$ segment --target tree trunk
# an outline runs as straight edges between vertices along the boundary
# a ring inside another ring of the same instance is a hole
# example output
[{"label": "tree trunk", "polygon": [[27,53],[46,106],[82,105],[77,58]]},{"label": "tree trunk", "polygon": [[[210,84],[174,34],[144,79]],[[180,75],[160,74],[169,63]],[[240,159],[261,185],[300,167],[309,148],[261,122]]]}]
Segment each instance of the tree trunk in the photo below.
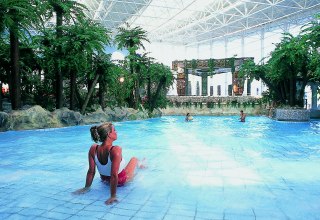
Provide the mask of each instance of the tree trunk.
[{"label": "tree trunk", "polygon": [[[105,83],[101,80],[100,80],[99,85],[99,103],[103,110],[105,107],[105,92],[106,88]],[[101,79],[101,77],[99,78]]]},{"label": "tree trunk", "polygon": [[148,76],[148,80],[147,93],[148,106],[148,110],[151,111],[151,80],[150,76]]},{"label": "tree trunk", "polygon": [[294,90],[295,85],[293,84],[295,84],[295,80],[291,77],[289,83],[289,104],[290,106],[294,106],[295,104],[295,88]]},{"label": "tree trunk", "polygon": [[89,90],[88,91],[86,98],[83,105],[81,109],[81,114],[84,114],[85,112],[85,110],[90,99],[93,93],[95,86],[97,83],[100,76],[101,75],[97,74],[94,79],[92,85],[91,85]]},{"label": "tree trunk", "polygon": [[284,94],[285,104],[288,104],[289,99],[288,84],[286,80],[284,81],[283,82],[283,88]]},{"label": "tree trunk", "polygon": [[0,90],[1,88],[0,95],[0,111],[3,111],[3,97],[2,88],[3,84],[1,80],[0,82]]},{"label": "tree trunk", "polygon": [[10,89],[10,93],[12,109],[16,110],[21,108],[21,79],[20,75],[19,56],[19,42],[17,32],[17,30],[10,30],[10,48],[11,68],[11,72]]},{"label": "tree trunk", "polygon": [[75,110],[75,100],[76,84],[76,76],[75,72],[71,70],[70,75],[70,108],[71,110]]},{"label": "tree trunk", "polygon": [[[130,108],[135,108],[135,84],[134,82],[134,87],[133,87],[131,92],[130,93],[128,101],[128,104]],[[131,58],[130,61],[130,73],[133,78],[134,70],[132,62],[133,63],[132,59]]]},{"label": "tree trunk", "polygon": [[161,89],[165,83],[166,82],[166,78],[164,77],[161,78],[159,83],[155,94],[152,99],[151,103],[151,107],[150,112],[152,112],[154,110],[156,102],[159,96]]},{"label": "tree trunk", "polygon": [[286,96],[284,88],[284,83],[279,83],[279,87],[278,85],[280,92],[279,94],[280,98],[279,96],[279,101],[281,101],[281,103],[285,104],[286,100],[285,102],[286,98]]},{"label": "tree trunk", "polygon": [[79,109],[81,108],[84,102],[84,100],[83,100],[79,91],[78,87],[75,88],[76,97],[77,105]]},{"label": "tree trunk", "polygon": [[138,75],[135,83],[135,87],[134,92],[135,90],[134,97],[134,108],[137,109],[139,108],[140,98],[139,86],[139,82]]},{"label": "tree trunk", "polygon": [[87,83],[86,81],[87,85],[88,91],[90,90],[92,86],[94,86],[96,85],[93,85],[93,82],[95,80],[90,79],[90,75],[88,72],[86,79],[87,77]]},{"label": "tree trunk", "polygon": [[[55,82],[56,90],[56,108],[59,109],[63,107],[63,80],[61,67],[59,63],[59,59],[61,59],[61,50],[62,50],[60,45],[58,45],[56,53],[57,54],[55,64],[55,71],[56,79],[55,77],[56,83]],[[62,31],[61,29],[63,21],[63,16],[62,9],[58,9],[57,11],[56,9],[56,37],[58,41],[62,36]]]}]

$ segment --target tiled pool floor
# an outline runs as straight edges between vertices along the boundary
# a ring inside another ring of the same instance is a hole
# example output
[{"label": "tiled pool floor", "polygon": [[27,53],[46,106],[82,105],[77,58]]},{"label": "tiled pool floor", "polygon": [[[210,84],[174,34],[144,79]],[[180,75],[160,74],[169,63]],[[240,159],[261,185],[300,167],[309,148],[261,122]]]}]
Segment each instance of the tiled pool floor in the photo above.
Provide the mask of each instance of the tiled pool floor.
[{"label": "tiled pool floor", "polygon": [[[249,150],[244,147],[248,142],[241,139],[237,140],[238,146],[226,149],[217,146],[213,140],[209,150],[207,144],[195,140],[190,136],[180,136],[165,134],[166,142],[172,144],[165,148],[129,151],[128,157],[136,153],[147,158],[148,168],[138,171],[134,181],[123,187],[118,188],[119,203],[107,207],[103,202],[109,197],[109,186],[102,183],[96,173],[90,193],[82,195],[73,195],[72,192],[79,188],[83,187],[88,166],[86,158],[88,146],[79,150],[81,146],[91,144],[90,139],[85,135],[76,144],[64,146],[65,140],[63,129],[57,133],[44,132],[46,136],[46,141],[57,140],[48,148],[31,147],[30,141],[33,145],[37,145],[44,140],[27,139],[35,133],[28,131],[15,134],[15,139],[2,135],[8,145],[13,145],[9,150],[1,143],[0,180],[0,219],[69,219],[144,220],[149,219],[158,220],[210,220],[315,220],[320,219],[320,164],[319,156],[304,158],[286,158],[282,156],[270,158],[261,156],[258,151]],[[79,131],[68,131],[68,135],[72,136]],[[58,149],[50,150],[54,145],[62,147]],[[181,138],[186,142],[181,145]],[[22,143],[29,143],[28,148]],[[170,146],[175,146],[173,151]]]}]

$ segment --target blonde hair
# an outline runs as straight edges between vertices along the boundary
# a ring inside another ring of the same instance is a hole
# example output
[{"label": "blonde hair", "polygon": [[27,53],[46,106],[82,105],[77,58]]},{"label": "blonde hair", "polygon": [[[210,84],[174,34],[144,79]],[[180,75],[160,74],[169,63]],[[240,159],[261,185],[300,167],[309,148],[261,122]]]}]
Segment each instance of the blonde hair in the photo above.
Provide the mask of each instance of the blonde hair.
[{"label": "blonde hair", "polygon": [[91,137],[93,141],[97,143],[97,142],[101,142],[105,141],[112,129],[112,124],[111,122],[107,122],[97,126],[92,126],[90,129]]}]

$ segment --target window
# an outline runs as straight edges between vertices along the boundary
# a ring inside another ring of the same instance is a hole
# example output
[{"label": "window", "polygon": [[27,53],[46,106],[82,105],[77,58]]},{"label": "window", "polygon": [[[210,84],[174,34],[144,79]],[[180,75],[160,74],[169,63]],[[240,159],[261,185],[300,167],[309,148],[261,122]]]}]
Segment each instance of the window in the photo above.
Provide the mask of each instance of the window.
[{"label": "window", "polygon": [[196,88],[196,95],[199,96],[200,96],[200,88],[199,81],[197,81]]},{"label": "window", "polygon": [[251,84],[249,79],[247,82],[247,95],[250,96],[251,94]]},{"label": "window", "polygon": [[220,96],[221,96],[221,85],[218,85],[217,88],[217,95]]},{"label": "window", "polygon": [[213,96],[213,86],[210,86],[210,96]]},{"label": "window", "polygon": [[232,84],[231,84],[229,85],[228,86],[228,96],[232,96]]},{"label": "window", "polygon": [[188,81],[188,91],[187,95],[190,95],[188,96],[192,95],[192,92],[191,81]]}]

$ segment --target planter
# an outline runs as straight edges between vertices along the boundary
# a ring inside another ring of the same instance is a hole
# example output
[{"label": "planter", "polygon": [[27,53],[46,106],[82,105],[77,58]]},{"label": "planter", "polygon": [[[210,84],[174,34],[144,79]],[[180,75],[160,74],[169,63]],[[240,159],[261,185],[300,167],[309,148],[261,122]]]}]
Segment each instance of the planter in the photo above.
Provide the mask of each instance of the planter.
[{"label": "planter", "polygon": [[274,119],[280,121],[309,121],[310,119],[310,111],[305,109],[276,109],[275,112]]}]

